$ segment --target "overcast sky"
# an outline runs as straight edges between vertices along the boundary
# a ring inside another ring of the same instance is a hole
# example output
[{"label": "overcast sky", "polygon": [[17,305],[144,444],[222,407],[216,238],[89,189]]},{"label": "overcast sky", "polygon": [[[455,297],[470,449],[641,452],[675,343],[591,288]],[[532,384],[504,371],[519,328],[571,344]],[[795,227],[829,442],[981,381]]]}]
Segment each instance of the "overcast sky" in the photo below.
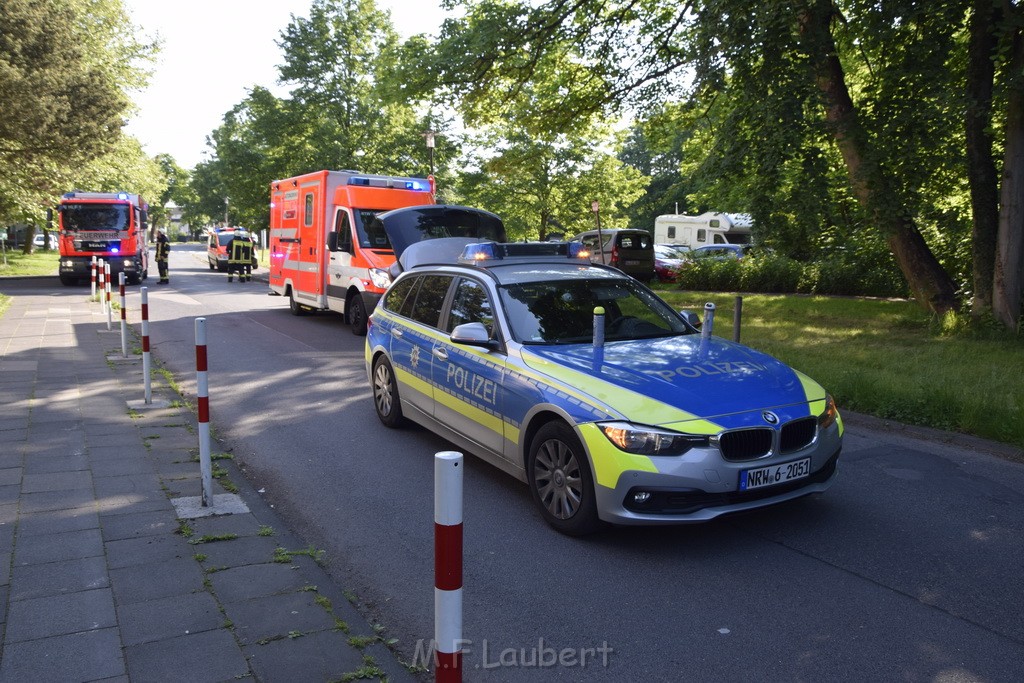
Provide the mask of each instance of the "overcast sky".
[{"label": "overcast sky", "polygon": [[[163,45],[149,88],[138,96],[139,112],[129,121],[127,132],[141,140],[148,155],[171,154],[182,167],[190,168],[206,157],[206,137],[221,124],[224,113],[245,98],[247,89],[255,85],[275,88],[278,66],[284,59],[276,44],[291,15],[308,17],[311,0],[187,0],[123,0],[135,23],[148,36],[161,38]],[[391,10],[393,23],[400,34],[434,33],[444,17],[437,0],[377,0],[378,7]]]}]

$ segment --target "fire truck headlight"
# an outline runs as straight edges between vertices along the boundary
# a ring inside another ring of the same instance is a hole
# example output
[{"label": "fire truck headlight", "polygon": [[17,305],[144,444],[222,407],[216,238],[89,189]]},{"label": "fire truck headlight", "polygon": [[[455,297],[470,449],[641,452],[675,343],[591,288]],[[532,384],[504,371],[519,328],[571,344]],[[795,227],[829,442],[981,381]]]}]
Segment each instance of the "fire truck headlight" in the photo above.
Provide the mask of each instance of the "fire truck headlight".
[{"label": "fire truck headlight", "polygon": [[134,264],[132,260],[126,258],[123,262],[123,267],[126,269],[131,270],[134,268]]},{"label": "fire truck headlight", "polygon": [[376,288],[385,289],[390,286],[391,282],[390,274],[385,270],[375,268],[371,268],[369,271],[371,281]]}]

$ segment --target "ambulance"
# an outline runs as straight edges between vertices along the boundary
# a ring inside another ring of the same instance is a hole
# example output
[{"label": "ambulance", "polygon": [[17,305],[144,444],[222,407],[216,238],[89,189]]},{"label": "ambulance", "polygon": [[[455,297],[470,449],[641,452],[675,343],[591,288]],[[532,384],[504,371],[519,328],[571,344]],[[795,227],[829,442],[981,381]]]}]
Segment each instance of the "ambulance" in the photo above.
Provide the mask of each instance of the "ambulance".
[{"label": "ambulance", "polygon": [[341,313],[356,335],[365,335],[367,317],[391,282],[390,267],[396,259],[386,233],[372,220],[380,213],[399,208],[434,204],[434,187],[430,179],[375,175],[356,172],[324,170],[273,182],[270,189],[271,203],[269,242],[269,285],[272,294],[288,297],[292,315],[303,315],[313,311],[328,310]]}]

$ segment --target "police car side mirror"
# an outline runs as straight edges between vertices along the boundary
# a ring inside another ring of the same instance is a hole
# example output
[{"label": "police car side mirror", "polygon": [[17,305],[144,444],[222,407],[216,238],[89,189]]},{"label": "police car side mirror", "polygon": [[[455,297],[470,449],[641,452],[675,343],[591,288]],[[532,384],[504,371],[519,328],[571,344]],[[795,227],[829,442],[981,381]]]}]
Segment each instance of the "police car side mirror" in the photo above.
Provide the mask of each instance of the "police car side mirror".
[{"label": "police car side mirror", "polygon": [[494,349],[498,347],[498,342],[491,338],[485,326],[479,322],[463,323],[455,327],[450,336],[451,343]]},{"label": "police car side mirror", "polygon": [[686,310],[681,310],[679,313],[683,320],[695,329],[700,330],[702,326],[701,318],[694,312]]}]

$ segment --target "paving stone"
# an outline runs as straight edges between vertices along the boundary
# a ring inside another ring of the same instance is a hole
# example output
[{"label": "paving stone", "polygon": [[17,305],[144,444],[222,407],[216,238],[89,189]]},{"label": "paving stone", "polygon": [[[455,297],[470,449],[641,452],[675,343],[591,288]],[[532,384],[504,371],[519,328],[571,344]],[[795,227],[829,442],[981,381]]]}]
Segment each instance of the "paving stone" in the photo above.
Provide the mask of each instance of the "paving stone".
[{"label": "paving stone", "polygon": [[16,566],[12,568],[11,581],[11,600],[22,600],[108,587],[110,583],[108,578],[106,564],[103,557],[92,557],[38,565]]},{"label": "paving stone", "polygon": [[248,664],[229,631],[225,629],[216,629],[165,640],[124,647],[128,673],[133,683],[216,683],[238,679],[244,680],[250,671]]},{"label": "paving stone", "polygon": [[14,566],[35,565],[73,559],[104,556],[103,542],[99,529],[87,529],[79,531],[73,531],[54,534],[25,536],[20,537],[14,555]]},{"label": "paving stone", "polygon": [[194,546],[189,545],[180,535],[161,535],[132,538],[109,542],[105,546],[108,565],[110,569],[115,569],[158,561],[162,561],[185,558],[192,559],[196,551]]},{"label": "paving stone", "polygon": [[220,611],[216,602],[211,594],[205,591],[175,596],[118,606],[118,610],[122,631],[122,638],[126,646],[168,639],[224,627],[226,618]]},{"label": "paving stone", "polygon": [[207,559],[203,561],[204,567],[237,567],[254,564],[263,564],[273,560],[275,548],[278,547],[275,539],[271,537],[249,536],[235,539],[230,541],[204,544],[195,551],[206,555]]},{"label": "paving stone", "polygon": [[117,627],[112,593],[109,588],[60,595],[12,602],[10,609],[10,624],[5,634],[5,643],[10,643],[107,628]]},{"label": "paving stone", "polygon": [[91,471],[95,477],[115,477],[133,474],[149,474],[153,472],[153,468],[146,458],[144,452],[127,453],[124,457],[97,460],[93,459],[91,465]]},{"label": "paving stone", "polygon": [[93,528],[99,528],[99,518],[93,505],[89,506],[21,515],[18,524],[18,533],[23,536],[30,536],[56,533]]},{"label": "paving stone", "polygon": [[4,486],[0,486],[0,505],[6,505],[18,503],[20,496],[20,483]]},{"label": "paving stone", "polygon": [[21,495],[21,509],[23,513],[28,513],[77,508],[92,503],[94,499],[91,489],[81,489],[68,491],[50,491],[35,493],[25,493]]},{"label": "paving stone", "polygon": [[213,573],[208,577],[213,587],[213,592],[222,604],[244,601],[259,597],[295,592],[306,586],[306,581],[300,572],[293,571],[287,564],[270,563],[261,565],[249,565]]},{"label": "paving stone", "polygon": [[0,667],[0,683],[14,683],[28,681],[94,681],[124,675],[125,668],[117,629],[111,628],[10,644],[5,646]]},{"label": "paving stone", "polygon": [[109,576],[118,605],[127,604],[186,594],[203,589],[203,571],[195,560],[190,557],[158,562],[151,562],[110,570]]},{"label": "paving stone", "polygon": [[159,534],[172,533],[178,529],[178,522],[172,510],[151,512],[142,512],[130,515],[104,516],[102,526],[104,541],[110,541]]},{"label": "paving stone", "polygon": [[81,471],[88,469],[88,459],[84,453],[73,453],[71,454],[47,455],[34,455],[25,459],[24,470],[25,475]]},{"label": "paving stone", "polygon": [[310,633],[310,632],[333,629],[335,625],[334,616],[322,606],[316,603],[317,593],[309,591],[261,597],[250,600],[230,604],[226,611],[234,626],[235,635],[242,644],[253,643],[294,632]]},{"label": "paving stone", "polygon": [[17,467],[11,467],[0,469],[0,486],[18,485],[22,483],[23,468],[19,466]]},{"label": "paving stone", "polygon": [[40,474],[25,474],[22,483],[22,493],[58,492],[92,488],[92,474],[86,470],[81,471]]},{"label": "paving stone", "polygon": [[354,672],[364,666],[362,653],[348,644],[345,634],[333,631],[321,631],[295,638],[284,637],[264,644],[251,644],[243,647],[257,679],[263,683],[290,683],[296,680],[296,672],[301,671],[305,681],[328,681],[341,680],[345,674]]}]

